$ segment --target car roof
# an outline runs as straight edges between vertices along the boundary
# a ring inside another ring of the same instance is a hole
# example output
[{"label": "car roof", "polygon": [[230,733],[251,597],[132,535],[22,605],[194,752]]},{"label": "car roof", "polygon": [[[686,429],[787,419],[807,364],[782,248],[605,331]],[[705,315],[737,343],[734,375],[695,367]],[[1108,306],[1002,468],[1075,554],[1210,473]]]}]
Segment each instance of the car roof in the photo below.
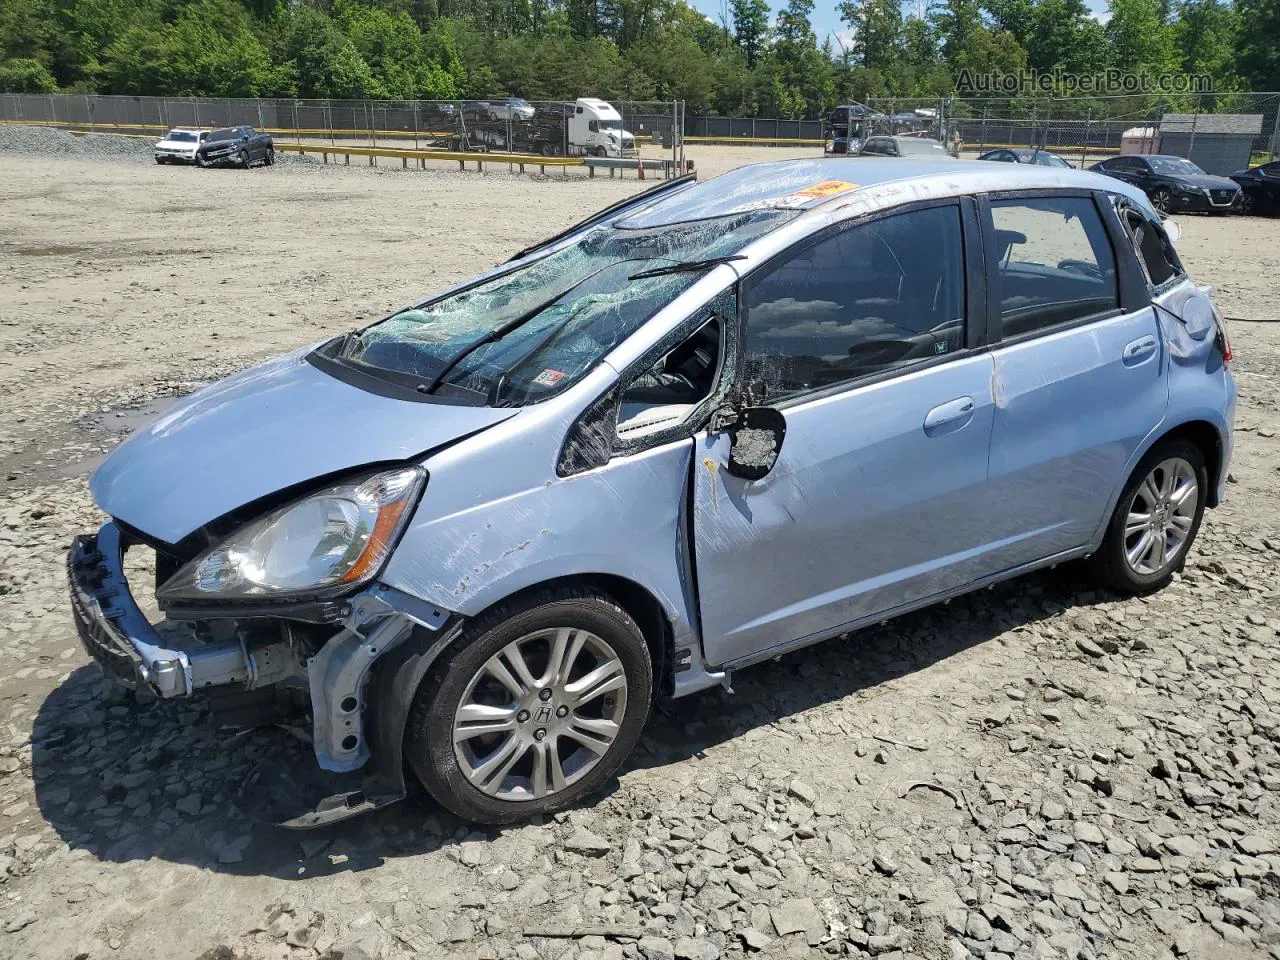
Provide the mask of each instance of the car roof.
[{"label": "car roof", "polygon": [[856,199],[877,207],[916,198],[950,196],[1009,189],[1056,188],[1092,189],[1124,194],[1145,206],[1149,205],[1142,191],[1113,178],[1076,169],[1035,165],[997,165],[969,159],[839,157],[767,162],[745,165],[720,176],[662,198],[615,222],[623,229],[645,228],[766,209],[816,210],[844,205]]}]

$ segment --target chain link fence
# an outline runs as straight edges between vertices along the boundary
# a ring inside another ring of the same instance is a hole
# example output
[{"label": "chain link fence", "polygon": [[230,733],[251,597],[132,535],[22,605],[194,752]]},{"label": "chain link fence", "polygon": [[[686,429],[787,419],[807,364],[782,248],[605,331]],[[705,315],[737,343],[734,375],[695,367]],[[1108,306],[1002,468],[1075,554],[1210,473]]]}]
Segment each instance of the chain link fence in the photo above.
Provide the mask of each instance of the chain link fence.
[{"label": "chain link fence", "polygon": [[55,126],[76,131],[156,138],[172,127],[210,128],[251,125],[283,142],[354,146],[560,156],[636,157],[643,147],[646,155],[683,162],[684,104],[679,101],[606,103],[596,100],[530,102],[517,99],[426,101],[287,99],[230,99],[41,94],[0,94],[0,122]]},{"label": "chain link fence", "polygon": [[[251,124],[286,142],[564,156],[579,154],[667,156],[683,165],[685,143],[732,143],[820,148],[833,134],[833,126],[847,127],[851,141],[884,134],[931,136],[968,156],[998,148],[1044,148],[1080,165],[1122,152],[1167,152],[1207,159],[1217,168],[1244,156],[1238,166],[1280,156],[1280,93],[1249,93],[1098,97],[874,98],[856,106],[857,114],[820,120],[686,116],[682,101],[614,103],[620,121],[583,114],[578,101],[514,102],[510,100],[401,101],[290,99],[230,99],[0,93],[0,121],[51,125],[77,130],[153,137],[174,126],[205,128]],[[616,134],[616,154],[609,134]]]}]

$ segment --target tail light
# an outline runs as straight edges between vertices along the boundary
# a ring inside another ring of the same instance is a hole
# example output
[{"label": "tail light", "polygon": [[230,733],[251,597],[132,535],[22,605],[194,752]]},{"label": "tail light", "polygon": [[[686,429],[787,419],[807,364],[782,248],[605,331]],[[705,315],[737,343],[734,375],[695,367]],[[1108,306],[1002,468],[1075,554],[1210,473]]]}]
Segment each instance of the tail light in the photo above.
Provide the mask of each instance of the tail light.
[{"label": "tail light", "polygon": [[1228,363],[1232,360],[1233,356],[1231,347],[1224,320],[1223,320],[1220,315],[1216,317],[1216,325],[1215,344],[1221,353],[1224,365]]}]

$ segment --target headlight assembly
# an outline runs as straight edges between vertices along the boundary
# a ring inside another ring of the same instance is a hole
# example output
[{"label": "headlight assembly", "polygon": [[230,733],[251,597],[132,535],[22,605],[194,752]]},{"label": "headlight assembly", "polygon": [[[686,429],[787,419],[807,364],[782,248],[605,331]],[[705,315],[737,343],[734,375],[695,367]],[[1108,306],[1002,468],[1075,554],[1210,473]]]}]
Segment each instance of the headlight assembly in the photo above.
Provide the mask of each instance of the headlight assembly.
[{"label": "headlight assembly", "polygon": [[249,523],[190,562],[155,592],[161,602],[251,598],[280,599],[359,586],[375,576],[393,549],[423,485],[426,473],[417,466],[394,469],[320,490]]}]

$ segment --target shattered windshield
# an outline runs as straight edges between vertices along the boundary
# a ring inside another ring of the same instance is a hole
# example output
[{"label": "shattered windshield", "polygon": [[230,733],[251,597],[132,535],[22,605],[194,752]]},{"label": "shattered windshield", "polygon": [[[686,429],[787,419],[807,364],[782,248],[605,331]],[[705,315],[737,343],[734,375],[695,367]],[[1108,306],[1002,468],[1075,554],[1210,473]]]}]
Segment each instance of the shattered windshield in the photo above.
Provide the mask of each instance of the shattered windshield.
[{"label": "shattered windshield", "polygon": [[659,266],[730,255],[799,213],[794,210],[759,210],[702,220],[629,230],[607,224],[588,231],[571,245],[509,273],[431,303],[400,312],[344,340],[336,359],[415,380],[420,393],[471,394],[478,402],[509,406],[540,400],[570,385],[702,275],[698,270],[638,278],[634,275]]}]

